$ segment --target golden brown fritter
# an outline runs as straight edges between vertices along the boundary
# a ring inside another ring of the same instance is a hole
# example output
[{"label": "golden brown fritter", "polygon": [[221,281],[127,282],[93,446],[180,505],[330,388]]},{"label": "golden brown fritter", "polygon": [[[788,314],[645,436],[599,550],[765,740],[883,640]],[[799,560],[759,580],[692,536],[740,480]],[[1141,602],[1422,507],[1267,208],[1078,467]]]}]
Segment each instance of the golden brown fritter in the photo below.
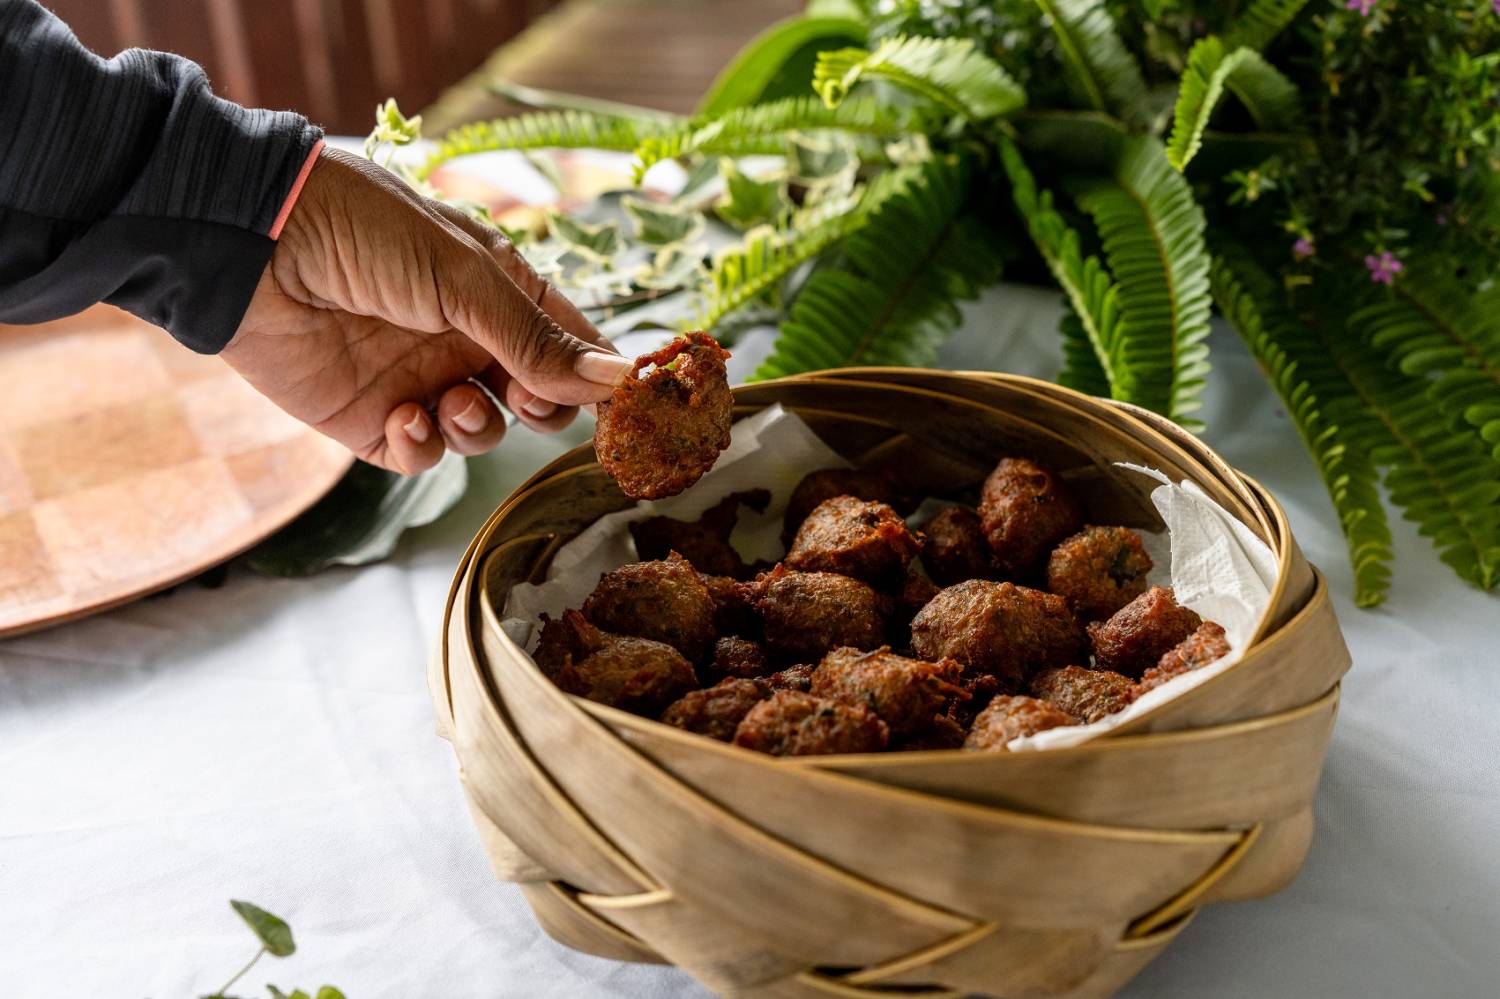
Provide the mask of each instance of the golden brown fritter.
[{"label": "golden brown fritter", "polygon": [[1018,737],[1035,734],[1048,729],[1077,724],[1078,720],[1052,705],[1032,697],[1000,695],[994,698],[975,720],[963,745],[964,750],[1000,752],[1007,751],[1009,742]]},{"label": "golden brown fritter", "polygon": [[753,607],[751,584],[741,582],[731,577],[700,574],[700,579],[708,590],[714,605],[714,626],[721,635],[737,635],[752,637],[759,634],[759,619]]},{"label": "golden brown fritter", "polygon": [[569,610],[556,622],[543,615],[543,629],[535,658],[545,674],[565,692],[646,716],[655,716],[665,707],[699,685],[692,666],[676,649],[657,641],[605,632],[588,622],[579,611]]},{"label": "golden brown fritter", "polygon": [[996,695],[1011,692],[994,674],[966,671],[960,686],[960,693],[949,700],[946,715],[965,731],[971,726],[975,717]]},{"label": "golden brown fritter", "polygon": [[858,499],[885,503],[903,515],[912,511],[913,502],[908,491],[903,488],[895,472],[888,468],[860,470],[832,468],[814,471],[803,478],[794,489],[788,501],[784,519],[783,542],[789,544],[802,523],[813,510],[826,500],[842,495],[852,496]]},{"label": "golden brown fritter", "polygon": [[930,727],[952,697],[962,692],[958,684],[962,671],[960,664],[950,659],[934,663],[900,656],[883,647],[869,652],[850,648],[835,649],[826,655],[812,676],[810,694],[847,704],[862,704],[870,708],[886,723],[894,737],[910,736]]},{"label": "golden brown fritter", "polygon": [[667,707],[660,719],[663,723],[725,742],[733,738],[739,724],[756,704],[770,697],[773,691],[766,680],[730,677],[706,689],[691,691]]},{"label": "golden brown fritter", "polygon": [[764,511],[772,496],[768,490],[756,489],[731,494],[709,509],[696,521],[685,521],[663,516],[656,516],[628,525],[640,560],[664,559],[671,550],[678,552],[703,574],[745,579],[749,568],[728,541],[737,523],[739,506],[743,505],[757,511]]},{"label": "golden brown fritter", "polygon": [[663,642],[675,648],[693,662],[703,662],[709,653],[715,638],[715,603],[705,584],[689,563],[674,552],[665,560],[633,563],[604,574],[582,608],[587,619],[605,630]]},{"label": "golden brown fritter", "polygon": [[1050,470],[1026,458],[1007,458],[1000,461],[984,483],[979,512],[996,565],[1002,574],[1015,578],[1029,579],[1039,568],[1042,561],[1057,543],[1082,527],[1083,511],[1070,489]]},{"label": "golden brown fritter", "polygon": [[1149,588],[1106,621],[1089,624],[1088,630],[1097,666],[1137,678],[1196,630],[1202,622],[1196,613],[1178,604],[1170,587]]},{"label": "golden brown fritter", "polygon": [[886,724],[866,707],[839,703],[796,691],[782,690],[754,706],[739,725],[733,739],[735,745],[779,756],[877,752],[887,746],[889,734]]},{"label": "golden brown fritter", "polygon": [[917,542],[901,519],[890,506],[880,502],[860,500],[851,496],[838,496],[825,501],[813,510],[801,524],[785,560],[788,568],[810,572],[831,572],[853,577],[877,586],[901,579],[918,549]]},{"label": "golden brown fritter", "polygon": [[[702,477],[730,442],[733,403],[725,363],[730,354],[704,332],[691,332],[658,350],[636,359],[632,374],[607,400],[598,404],[593,447],[602,466],[627,496],[638,499],[654,499],[678,494]],[[644,368],[656,365],[646,377],[637,377]]]},{"label": "golden brown fritter", "polygon": [[941,510],[920,529],[921,558],[929,576],[941,586],[952,585],[969,579],[986,578],[993,574],[992,557],[981,519],[977,512],[967,507],[955,506]]},{"label": "golden brown fritter", "polygon": [[1139,693],[1143,693],[1163,684],[1176,677],[1216,661],[1231,652],[1223,627],[1212,621],[1204,621],[1190,636],[1166,652],[1156,664],[1145,671],[1138,686]]},{"label": "golden brown fritter", "polygon": [[1013,584],[972,579],[944,589],[920,611],[911,623],[911,643],[916,655],[933,662],[947,657],[958,660],[970,673],[993,673],[1004,684],[1019,690],[1037,670],[1079,661],[1088,653],[1084,634],[1061,597]]},{"label": "golden brown fritter", "polygon": [[805,693],[810,691],[812,677],[817,667],[812,664],[803,664],[786,668],[765,678],[774,690],[791,690]]},{"label": "golden brown fritter", "polygon": [[884,643],[885,624],[882,598],[866,584],[846,576],[822,572],[795,572],[778,565],[774,570],[758,578],[753,585],[754,604],[761,618],[767,649],[783,661],[802,662],[819,660],[827,650],[840,646],[871,649]]},{"label": "golden brown fritter", "polygon": [[1048,590],[1064,597],[1080,620],[1090,621],[1106,619],[1147,589],[1147,575],[1153,564],[1136,532],[1124,527],[1090,526],[1061,542],[1050,555],[1046,572]]},{"label": "golden brown fritter", "polygon": [[725,636],[716,640],[711,664],[702,671],[711,681],[727,678],[738,678],[761,677],[771,672],[766,656],[760,645],[753,641],[736,636]]},{"label": "golden brown fritter", "polygon": [[1035,675],[1030,682],[1030,694],[1085,722],[1091,723],[1123,710],[1133,702],[1137,695],[1136,684],[1128,677],[1106,670],[1091,670],[1076,665],[1044,670]]},{"label": "golden brown fritter", "polygon": [[917,732],[894,743],[891,748],[895,751],[925,751],[958,749],[962,747],[966,737],[966,727],[947,715],[939,715],[932,720],[930,724]]}]

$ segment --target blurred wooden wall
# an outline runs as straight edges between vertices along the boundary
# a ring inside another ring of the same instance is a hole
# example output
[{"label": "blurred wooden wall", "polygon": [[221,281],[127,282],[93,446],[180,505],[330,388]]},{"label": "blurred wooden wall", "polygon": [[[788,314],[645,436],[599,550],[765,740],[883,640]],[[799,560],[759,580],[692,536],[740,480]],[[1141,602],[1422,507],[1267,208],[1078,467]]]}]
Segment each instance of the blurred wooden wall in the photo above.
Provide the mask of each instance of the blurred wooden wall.
[{"label": "blurred wooden wall", "polygon": [[44,0],[92,50],[108,56],[130,47],[161,49],[187,56],[204,67],[217,93],[244,105],[297,110],[335,134],[363,135],[372,128],[375,105],[393,95],[408,114],[417,112],[558,0]]}]

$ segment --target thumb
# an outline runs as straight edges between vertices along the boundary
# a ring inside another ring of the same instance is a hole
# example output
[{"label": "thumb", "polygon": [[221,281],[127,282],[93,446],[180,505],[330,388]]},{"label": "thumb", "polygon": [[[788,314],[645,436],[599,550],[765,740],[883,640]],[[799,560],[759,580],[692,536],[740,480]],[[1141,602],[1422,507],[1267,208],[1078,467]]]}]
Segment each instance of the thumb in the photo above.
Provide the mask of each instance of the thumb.
[{"label": "thumb", "polygon": [[489,351],[515,380],[538,397],[563,405],[579,405],[602,401],[632,373],[632,362],[602,346],[584,340],[564,330],[481,247],[471,244],[472,250],[464,250],[462,259],[441,278],[446,286],[439,289],[447,321]]}]

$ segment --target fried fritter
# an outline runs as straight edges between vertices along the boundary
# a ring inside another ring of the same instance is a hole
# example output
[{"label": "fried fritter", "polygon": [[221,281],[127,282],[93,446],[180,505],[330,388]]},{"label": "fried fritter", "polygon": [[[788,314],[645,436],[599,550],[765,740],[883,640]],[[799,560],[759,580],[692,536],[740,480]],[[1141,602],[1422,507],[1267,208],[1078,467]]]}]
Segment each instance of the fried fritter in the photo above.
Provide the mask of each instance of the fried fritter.
[{"label": "fried fritter", "polygon": [[1154,565],[1136,532],[1124,527],[1089,526],[1061,542],[1050,555],[1046,572],[1048,591],[1064,596],[1080,621],[1106,619],[1147,589],[1147,574]]},{"label": "fried fritter", "polygon": [[711,664],[702,671],[710,679],[762,677],[771,672],[763,649],[756,642],[736,636],[725,636],[716,640]]},{"label": "fried fritter", "polygon": [[949,701],[946,714],[956,724],[965,730],[969,728],[977,715],[996,695],[1011,692],[994,674],[966,671],[960,686],[960,693]]},{"label": "fried fritter", "polygon": [[565,692],[646,716],[653,716],[699,684],[691,664],[672,646],[647,639],[608,633],[588,622],[580,612],[571,609],[555,622],[543,615],[543,629],[535,658],[545,674]]},{"label": "fried fritter", "polygon": [[702,662],[709,653],[715,638],[715,603],[702,579],[687,561],[674,552],[665,560],[629,564],[604,574],[581,610],[588,619],[605,630],[663,642],[677,649],[692,662]]},{"label": "fried fritter", "polygon": [[1007,458],[1000,461],[985,481],[978,512],[998,569],[1005,575],[1015,578],[1028,578],[1037,571],[1041,562],[1058,542],[1079,530],[1082,526],[1083,510],[1071,491],[1055,473],[1033,461],[1022,458]]},{"label": "fried fritter", "polygon": [[903,521],[887,503],[860,500],[851,496],[838,496],[825,501],[813,510],[800,526],[784,562],[791,569],[810,572],[831,572],[853,577],[874,585],[881,585],[901,578],[918,550],[917,543]]},{"label": "fried fritter", "polygon": [[[730,354],[704,332],[691,332],[658,350],[636,359],[632,374],[607,400],[598,404],[593,447],[602,466],[628,496],[638,499],[654,499],[678,494],[702,477],[730,442],[733,403],[725,363]],[[651,364],[656,367],[644,377],[635,377]]]},{"label": "fried fritter", "polygon": [[663,723],[727,743],[734,737],[737,727],[754,706],[772,695],[772,688],[765,680],[731,677],[705,689],[691,691],[667,707],[660,719]]},{"label": "fried fritter", "polygon": [[993,572],[992,557],[981,519],[975,511],[967,507],[955,506],[946,508],[927,521],[920,531],[922,562],[931,578],[943,587],[971,579],[989,577]]},{"label": "fried fritter", "polygon": [[911,645],[917,655],[932,662],[948,657],[958,660],[969,672],[994,673],[1002,683],[1018,690],[1039,669],[1080,661],[1088,651],[1083,633],[1061,597],[1009,583],[969,580],[944,589],[919,612],[911,624]]},{"label": "fried fritter", "polygon": [[735,745],[779,756],[877,752],[885,748],[890,737],[886,724],[865,706],[839,703],[796,691],[782,690],[754,706],[739,725],[733,739]]},{"label": "fried fritter", "polygon": [[1030,694],[1087,723],[1091,723],[1123,710],[1133,702],[1137,695],[1136,684],[1128,677],[1106,670],[1091,670],[1076,665],[1044,670],[1035,675],[1030,682]]},{"label": "fried fritter", "polygon": [[1096,621],[1088,626],[1088,635],[1092,643],[1096,666],[1139,679],[1145,670],[1156,664],[1166,653],[1193,633],[1203,621],[1195,612],[1178,604],[1171,588],[1157,586],[1149,589],[1105,621]]},{"label": "fried fritter", "polygon": [[721,635],[737,635],[751,637],[759,634],[759,619],[752,605],[752,594],[750,584],[741,582],[731,577],[700,574],[700,579],[708,590],[714,605],[714,626]]},{"label": "fried fritter", "polygon": [[754,604],[762,620],[766,648],[783,661],[802,662],[820,659],[827,650],[841,646],[870,649],[883,645],[885,628],[883,600],[870,586],[849,577],[825,572],[795,572],[778,565],[774,570],[758,578],[753,585]]},{"label": "fried fritter", "polygon": [[812,677],[816,670],[816,666],[811,664],[805,664],[788,667],[765,678],[774,690],[791,690],[805,693],[810,691]]},{"label": "fried fritter", "polygon": [[896,751],[925,751],[958,749],[962,747],[966,737],[966,727],[947,715],[939,715],[932,720],[930,724],[917,732],[898,741],[891,748]]},{"label": "fried fritter", "polygon": [[728,540],[737,524],[739,506],[743,505],[757,511],[764,511],[771,498],[769,490],[756,489],[730,494],[708,510],[696,521],[685,521],[663,516],[656,516],[631,524],[629,528],[640,560],[664,559],[670,551],[676,551],[703,574],[745,579],[749,568]]},{"label": "fried fritter", "polygon": [[875,712],[888,726],[893,737],[911,736],[931,726],[951,698],[962,692],[958,684],[962,670],[960,664],[950,659],[933,663],[900,656],[883,647],[869,652],[850,648],[836,649],[827,654],[813,674],[810,690],[812,695],[848,704],[863,704]]},{"label": "fried fritter", "polygon": [[885,503],[903,515],[912,511],[913,502],[908,492],[901,485],[898,477],[892,469],[886,468],[866,470],[831,468],[814,471],[803,478],[794,489],[788,501],[784,520],[783,541],[789,544],[802,523],[814,509],[827,500],[840,495],[852,496],[858,499]]},{"label": "fried fritter", "polygon": [[1139,693],[1143,693],[1167,682],[1176,677],[1216,661],[1231,652],[1223,627],[1212,621],[1204,621],[1190,636],[1166,652],[1156,664],[1145,671],[1138,686]]},{"label": "fried fritter", "polygon": [[963,744],[964,750],[1000,752],[1008,751],[1008,745],[1013,739],[1058,727],[1078,724],[1078,720],[1053,705],[1031,697],[1001,695],[994,698],[975,720]]}]

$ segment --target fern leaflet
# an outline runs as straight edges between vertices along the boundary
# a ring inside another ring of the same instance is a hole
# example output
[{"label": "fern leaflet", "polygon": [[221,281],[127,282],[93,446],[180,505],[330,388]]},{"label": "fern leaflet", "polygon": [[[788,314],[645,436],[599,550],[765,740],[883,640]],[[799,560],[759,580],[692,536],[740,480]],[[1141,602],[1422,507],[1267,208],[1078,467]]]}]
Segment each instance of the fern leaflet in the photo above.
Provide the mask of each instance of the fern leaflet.
[{"label": "fern leaflet", "polygon": [[589,148],[632,152],[648,137],[673,126],[681,119],[651,120],[611,116],[572,110],[530,112],[513,117],[469,124],[449,132],[436,142],[436,148],[414,174],[424,180],[441,164],[459,157],[487,151],[548,148]]},{"label": "fern leaflet", "polygon": [[1293,20],[1306,4],[1308,0],[1254,0],[1249,8],[1241,13],[1225,34],[1225,40],[1232,47],[1244,46],[1262,52],[1272,39]]},{"label": "fern leaflet", "polygon": [[1227,52],[1222,40],[1208,35],[1193,46],[1183,73],[1175,106],[1167,153],[1172,165],[1182,171],[1199,150],[1210,118],[1225,90],[1229,89],[1245,105],[1261,131],[1293,131],[1299,123],[1299,96],[1295,85],[1252,49],[1241,47]]},{"label": "fern leaflet", "polygon": [[1209,288],[1209,259],[1204,241],[1205,219],[1185,178],[1172,168],[1159,141],[1146,135],[1129,139],[1110,179],[1090,183],[1077,195],[1077,203],[1093,217],[1101,237],[1108,264],[1117,281],[1125,331],[1121,334],[1126,364],[1136,374],[1138,395],[1149,407],[1187,425],[1187,415],[1201,406],[1200,394],[1209,365],[1206,340],[1212,303]]},{"label": "fern leaflet", "polygon": [[884,40],[872,51],[853,47],[819,54],[812,85],[830,108],[839,105],[862,79],[882,79],[915,93],[946,109],[971,121],[983,121],[1005,115],[1025,105],[1025,92],[999,64],[977,49],[972,39],[958,38],[893,37]]},{"label": "fern leaflet", "polygon": [[1050,20],[1063,60],[1067,80],[1080,99],[1091,109],[1112,112],[1133,124],[1142,124],[1147,112],[1147,89],[1139,65],[1121,40],[1104,0],[1036,0],[1037,6]]}]

